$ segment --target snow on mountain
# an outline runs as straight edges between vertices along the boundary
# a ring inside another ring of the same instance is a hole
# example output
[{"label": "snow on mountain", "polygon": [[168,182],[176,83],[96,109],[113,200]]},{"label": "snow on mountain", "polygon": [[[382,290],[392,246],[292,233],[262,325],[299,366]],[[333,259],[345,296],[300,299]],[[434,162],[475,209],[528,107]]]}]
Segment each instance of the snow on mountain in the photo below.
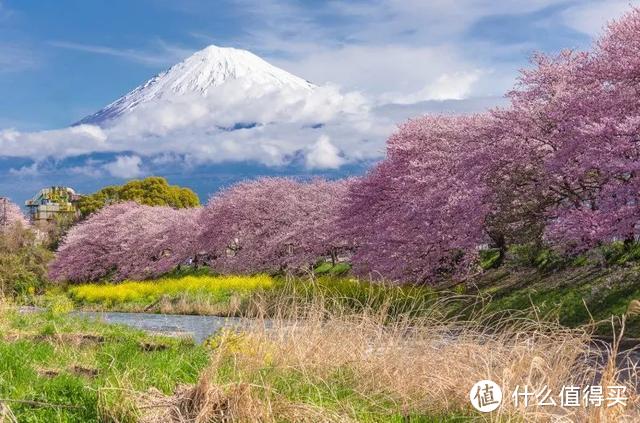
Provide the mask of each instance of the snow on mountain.
[{"label": "snow on mountain", "polygon": [[74,125],[91,124],[101,126],[141,106],[160,101],[170,101],[187,96],[199,95],[204,97],[214,95],[215,88],[231,82],[244,92],[256,96],[256,90],[251,88],[258,87],[259,93],[274,90],[310,91],[318,87],[311,83],[270,64],[249,51],[232,48],[226,48],[210,45],[148,81],[94,114],[86,117]]},{"label": "snow on mountain", "polygon": [[[274,66],[246,50],[209,46],[148,81],[91,116],[86,117],[71,127],[38,132],[0,131],[0,151],[9,156],[37,158],[50,157],[61,159],[89,156],[85,165],[72,167],[71,171],[89,175],[109,174],[115,177],[144,174],[145,170],[163,166],[191,168],[209,164],[251,162],[273,167],[301,164],[310,170],[337,169],[346,164],[376,159],[384,154],[384,140],[395,127],[395,122],[375,114],[368,99],[358,92],[346,92],[331,84],[315,85]],[[119,154],[113,162],[107,163],[93,153]]]}]

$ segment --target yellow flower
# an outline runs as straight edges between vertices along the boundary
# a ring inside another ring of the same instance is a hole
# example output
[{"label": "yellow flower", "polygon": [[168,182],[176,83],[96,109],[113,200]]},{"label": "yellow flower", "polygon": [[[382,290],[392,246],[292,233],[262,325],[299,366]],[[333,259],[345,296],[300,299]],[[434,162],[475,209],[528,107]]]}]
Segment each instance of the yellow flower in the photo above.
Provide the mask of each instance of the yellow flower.
[{"label": "yellow flower", "polygon": [[87,284],[74,287],[69,290],[70,295],[76,300],[91,303],[105,303],[144,302],[153,301],[165,295],[171,295],[185,292],[208,295],[219,297],[221,301],[227,298],[233,293],[249,293],[256,290],[272,288],[274,281],[269,275],[235,276],[188,276],[177,278],[166,278],[150,281],[127,281],[117,284]]}]

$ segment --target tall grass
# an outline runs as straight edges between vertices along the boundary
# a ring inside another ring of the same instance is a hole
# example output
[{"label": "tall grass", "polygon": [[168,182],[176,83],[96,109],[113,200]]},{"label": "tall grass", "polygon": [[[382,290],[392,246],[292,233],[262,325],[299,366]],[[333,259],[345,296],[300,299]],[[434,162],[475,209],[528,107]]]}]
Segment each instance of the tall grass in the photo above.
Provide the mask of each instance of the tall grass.
[{"label": "tall grass", "polygon": [[[516,315],[497,317],[476,313],[473,320],[463,321],[447,317],[447,305],[433,301],[430,313],[423,313],[418,317],[409,312],[390,315],[389,308],[364,306],[358,310],[337,304],[328,305],[327,298],[319,297],[305,302],[283,297],[275,310],[270,297],[269,304],[255,304],[254,310],[270,310],[261,318],[255,318],[241,331],[224,331],[208,343],[213,350],[211,363],[194,386],[177,391],[173,396],[142,394],[138,399],[145,418],[148,422],[298,421],[453,421],[457,418],[488,421],[521,421],[640,422],[639,399],[634,389],[637,380],[621,380],[626,366],[607,359],[601,348],[595,347],[588,332],[577,329],[571,330]],[[563,386],[588,386],[596,383],[602,385],[626,384],[629,397],[628,407],[546,407],[533,404],[516,407],[509,398],[516,386],[526,385],[534,392],[546,386],[558,394]],[[471,408],[468,395],[471,387],[483,378],[493,380],[502,387],[505,399],[502,406],[491,414],[480,415]],[[492,321],[491,329],[484,324]]]},{"label": "tall grass", "polygon": [[255,291],[252,295],[252,301],[246,306],[246,314],[278,316],[283,309],[321,302],[324,308],[341,312],[358,312],[384,309],[388,317],[407,314],[416,315],[432,312],[434,304],[438,302],[443,302],[439,299],[446,296],[454,301],[459,297],[454,293],[438,292],[428,287],[411,285],[404,285],[373,282],[346,277],[326,276],[314,277],[312,274],[310,278],[298,277],[286,277],[277,279],[273,289],[266,291]]}]

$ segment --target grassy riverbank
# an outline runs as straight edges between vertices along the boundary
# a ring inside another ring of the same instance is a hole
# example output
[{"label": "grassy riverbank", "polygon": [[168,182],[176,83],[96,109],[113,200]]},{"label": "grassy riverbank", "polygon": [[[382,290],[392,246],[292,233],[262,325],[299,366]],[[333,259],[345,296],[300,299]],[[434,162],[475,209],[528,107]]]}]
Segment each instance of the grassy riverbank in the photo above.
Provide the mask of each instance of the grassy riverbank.
[{"label": "grassy riverbank", "polygon": [[[177,275],[151,281],[110,284],[86,284],[52,292],[63,293],[72,299],[76,307],[89,310],[101,310],[168,313],[172,314],[243,315],[256,312],[251,306],[258,297],[267,311],[284,297],[301,302],[322,298],[328,308],[359,310],[366,308],[388,308],[390,316],[406,312],[416,317],[428,311],[435,302],[446,303],[449,316],[471,317],[481,309],[485,314],[527,310],[531,318],[555,322],[567,327],[590,325],[595,332],[602,335],[611,335],[610,316],[624,314],[632,302],[640,299],[640,264],[635,262],[614,266],[569,266],[551,270],[505,266],[497,269],[490,269],[461,283],[437,289],[431,287],[387,285],[357,280],[345,274],[324,274],[315,278],[304,277],[290,278],[261,275],[253,276],[217,276],[205,273],[196,275]],[[629,316],[626,332],[627,336],[640,338],[640,317]],[[37,298],[33,303],[43,303],[43,298]]]},{"label": "grassy riverbank", "polygon": [[[392,401],[362,395],[356,391],[355,374],[348,375],[349,369],[340,370],[324,381],[319,374],[310,379],[299,370],[276,367],[277,343],[264,344],[257,339],[257,326],[240,333],[224,331],[200,347],[187,340],[149,335],[124,327],[89,321],[50,311],[22,314],[5,305],[0,312],[0,413],[6,421],[61,422],[114,422],[255,421],[253,417],[267,421],[346,421],[401,422],[405,413]],[[460,413],[467,414],[465,409],[449,413],[434,411],[427,414],[410,411],[418,422],[454,421]],[[243,374],[236,365],[245,366],[250,362],[256,365],[250,374]],[[330,348],[334,340],[319,340]]]},{"label": "grassy riverbank", "polygon": [[[603,267],[589,266],[569,267],[552,271],[501,269],[492,270],[476,278],[463,291],[476,301],[481,302],[487,313],[498,313],[510,310],[527,310],[529,317],[558,323],[567,327],[587,326],[595,334],[612,336],[611,321],[612,316],[620,316],[633,307],[634,301],[640,300],[640,265],[634,263],[624,266]],[[640,338],[640,316],[630,312],[626,325],[625,335],[629,337]]]},{"label": "grassy riverbank", "polygon": [[19,422],[68,422],[137,421],[137,413],[129,392],[146,391],[153,388],[169,394],[182,384],[194,383],[209,360],[207,347],[194,345],[192,341],[149,335],[128,328],[87,321],[50,311],[39,313],[21,314],[3,305],[0,314],[0,397],[6,421],[10,421],[9,415],[14,415]]},{"label": "grassy riverbank", "polygon": [[[390,315],[383,309],[364,308],[357,312],[328,309],[323,297],[303,303],[282,298],[275,317],[270,314],[268,323],[259,317],[240,332],[224,331],[206,343],[211,349],[211,362],[196,384],[179,390],[170,395],[155,394],[138,396],[144,421],[160,423],[168,421],[361,422],[558,421],[638,421],[639,399],[628,384],[628,407],[548,407],[536,405],[518,407],[508,398],[516,386],[527,386],[535,392],[547,387],[553,392],[560,392],[563,386],[593,384],[596,375],[602,375],[599,383],[606,385],[634,383],[619,378],[623,366],[602,358],[602,350],[593,348],[588,333],[581,330],[567,330],[552,324],[533,321],[521,315],[514,315],[498,321],[499,331],[489,333],[482,316],[467,322],[443,317],[446,312],[436,303],[425,316]],[[506,393],[503,405],[491,415],[480,415],[471,408],[468,395],[470,386],[482,379],[496,380]]]},{"label": "grassy riverbank", "polygon": [[[21,315],[14,309],[3,307],[0,319],[0,400],[5,414],[13,413],[19,421],[218,422],[228,421],[365,422],[450,422],[489,419],[497,421],[574,418],[578,421],[638,421],[639,398],[629,393],[629,406],[608,408],[516,407],[508,401],[490,416],[480,416],[469,406],[468,391],[477,380],[493,379],[509,394],[518,385],[540,390],[544,384],[556,392],[564,385],[587,386],[600,374],[604,384],[634,383],[617,378],[625,363],[618,365],[601,358],[602,350],[593,348],[588,331],[581,329],[569,330],[555,324],[528,319],[526,311],[502,317],[475,312],[472,320],[451,317],[451,302],[437,298],[431,291],[409,288],[370,286],[368,295],[347,296],[356,282],[344,279],[340,297],[324,281],[264,292],[252,298],[255,317],[248,326],[239,331],[224,330],[199,347],[189,341],[149,335],[122,327],[86,321],[64,314],[65,301],[52,301],[48,311]],[[499,330],[487,330],[490,324]]]}]

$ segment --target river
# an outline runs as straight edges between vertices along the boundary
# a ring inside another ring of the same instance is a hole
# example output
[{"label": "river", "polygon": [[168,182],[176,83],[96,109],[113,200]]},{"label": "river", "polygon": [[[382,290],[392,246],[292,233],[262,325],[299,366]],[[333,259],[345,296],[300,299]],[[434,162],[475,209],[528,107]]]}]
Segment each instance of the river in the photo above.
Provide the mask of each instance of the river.
[{"label": "river", "polygon": [[242,318],[226,317],[191,315],[181,315],[138,313],[114,312],[94,312],[78,311],[70,314],[80,317],[96,319],[113,324],[122,324],[148,332],[176,336],[187,336],[193,338],[196,343],[201,343],[222,328],[227,327],[238,327],[242,325]]}]

